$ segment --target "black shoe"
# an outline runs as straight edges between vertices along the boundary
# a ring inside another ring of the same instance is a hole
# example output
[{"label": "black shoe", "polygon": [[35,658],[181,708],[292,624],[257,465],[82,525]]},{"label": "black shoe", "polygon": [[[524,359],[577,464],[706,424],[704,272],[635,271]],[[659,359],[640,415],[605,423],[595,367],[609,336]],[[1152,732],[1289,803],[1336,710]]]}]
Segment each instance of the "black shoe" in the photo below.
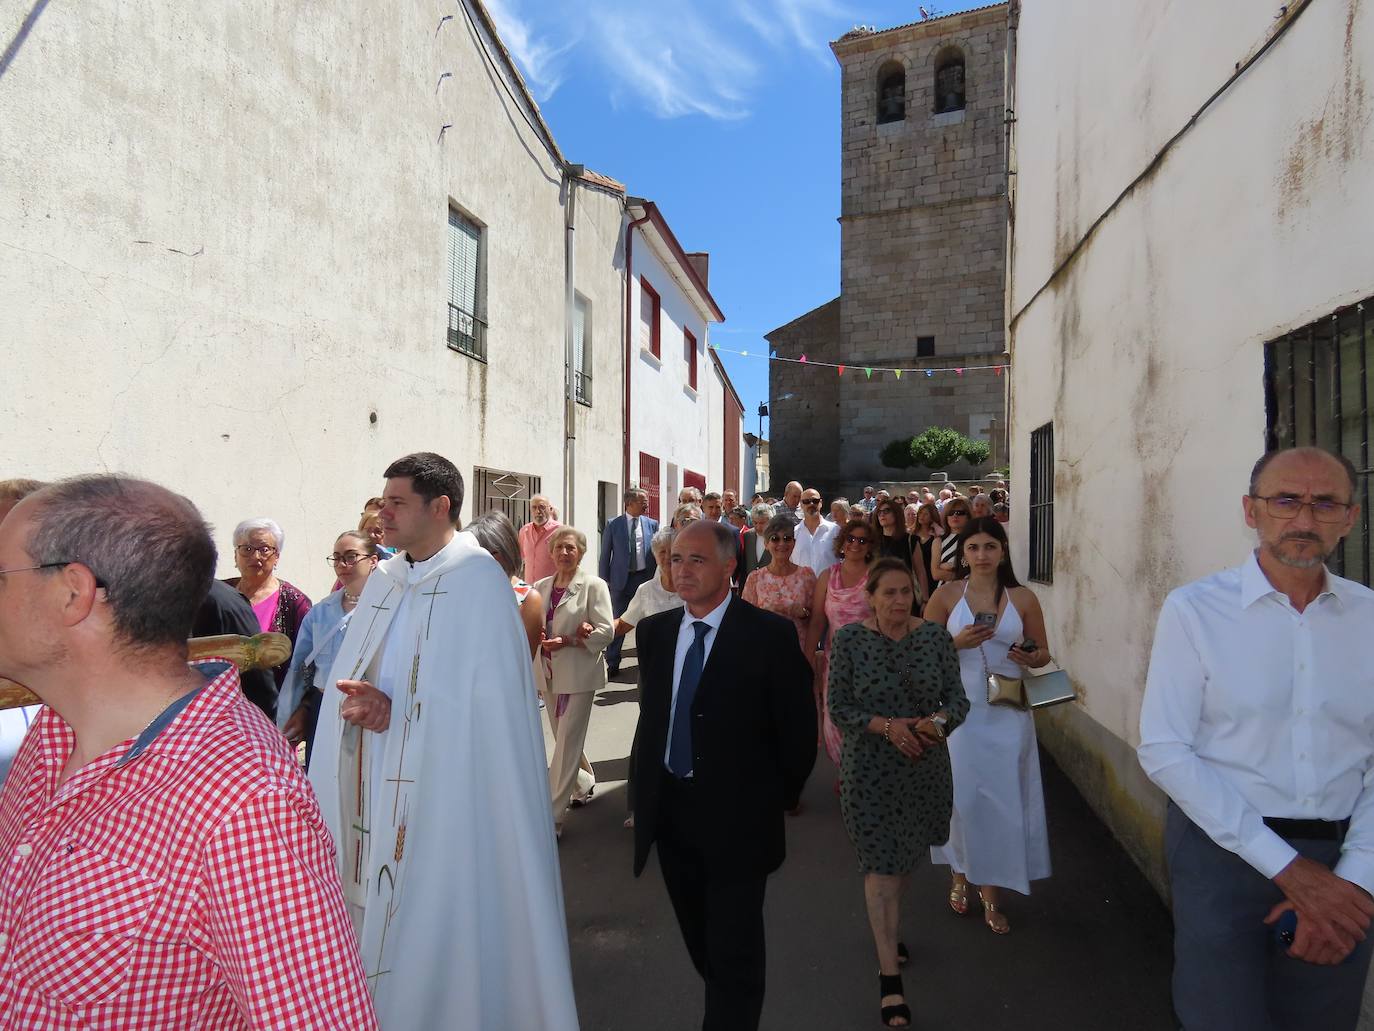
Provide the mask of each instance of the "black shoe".
[{"label": "black shoe", "polygon": [[581,808],[586,806],[593,796],[596,784],[593,784],[586,794],[580,797],[575,797],[570,800],[570,808]]},{"label": "black shoe", "polygon": [[[911,1022],[911,1012],[909,1007],[904,1001],[903,1003],[880,1007],[880,1018],[884,1026],[892,1027],[897,1026],[909,1026]],[[880,973],[880,998],[892,995],[904,995],[904,989],[901,975],[884,975]],[[899,1017],[906,1021],[906,1025],[898,1025],[891,1022]]]}]

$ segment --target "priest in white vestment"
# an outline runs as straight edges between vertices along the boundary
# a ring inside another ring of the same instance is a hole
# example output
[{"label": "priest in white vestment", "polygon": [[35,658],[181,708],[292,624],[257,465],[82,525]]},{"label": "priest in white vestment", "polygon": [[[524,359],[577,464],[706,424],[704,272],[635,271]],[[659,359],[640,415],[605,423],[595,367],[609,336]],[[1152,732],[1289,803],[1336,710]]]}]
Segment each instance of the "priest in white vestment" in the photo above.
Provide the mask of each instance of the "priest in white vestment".
[{"label": "priest in white vestment", "polygon": [[471,536],[454,531],[463,491],[461,473],[441,456],[420,452],[389,466],[381,516],[388,544],[400,550],[369,578],[325,687],[310,777],[339,851],[340,872],[383,1031],[532,1029],[574,1031],[578,1028],[557,851],[549,809],[544,745],[538,719],[528,645],[507,576]]}]

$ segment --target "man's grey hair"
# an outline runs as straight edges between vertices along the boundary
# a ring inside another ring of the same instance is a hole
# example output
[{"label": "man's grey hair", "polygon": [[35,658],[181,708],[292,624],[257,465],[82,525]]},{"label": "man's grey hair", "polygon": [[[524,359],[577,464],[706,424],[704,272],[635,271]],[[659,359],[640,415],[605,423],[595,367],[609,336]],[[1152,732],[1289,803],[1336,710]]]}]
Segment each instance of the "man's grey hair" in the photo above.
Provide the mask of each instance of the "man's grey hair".
[{"label": "man's grey hair", "polygon": [[696,533],[709,532],[714,539],[718,554],[722,562],[734,562],[737,556],[738,535],[736,530],[728,524],[712,521],[701,520],[692,523],[677,533],[678,538],[689,532]]},{"label": "man's grey hair", "polygon": [[849,499],[841,496],[832,500],[831,505],[832,510],[836,504],[840,504],[844,505],[846,509],[849,507],[850,503]]},{"label": "man's grey hair", "polygon": [[466,529],[483,549],[492,555],[508,576],[519,576],[522,571],[522,557],[514,524],[506,514],[498,510],[490,510],[472,521]]},{"label": "man's grey hair", "polygon": [[217,556],[210,528],[191,501],[151,482],[119,475],[90,475],[63,480],[34,494],[32,529],[26,548],[35,564],[78,563],[87,567],[105,592],[118,642],[135,650],[177,645],[184,652],[194,618],[212,584]]},{"label": "man's grey hair", "polygon": [[749,513],[749,517],[752,522],[771,519],[774,514],[773,506],[765,503],[760,503],[753,506]]},{"label": "man's grey hair", "polygon": [[284,532],[278,522],[266,517],[259,517],[244,520],[237,525],[233,531],[232,540],[235,547],[247,541],[250,534],[258,530],[265,530],[273,536],[278,554],[284,550]]},{"label": "man's grey hair", "polygon": [[623,492],[622,504],[627,504],[641,496],[647,498],[647,492],[637,487],[632,487]]},{"label": "man's grey hair", "polygon": [[670,526],[659,528],[654,534],[650,541],[650,550],[651,554],[656,554],[663,549],[671,549],[671,545],[673,540],[676,535],[676,531]]},{"label": "man's grey hair", "polygon": [[[679,493],[679,500],[685,495],[689,497],[692,502],[700,503],[703,499],[701,490],[693,486],[686,486],[681,489]],[[685,504],[689,502],[681,502]]]}]

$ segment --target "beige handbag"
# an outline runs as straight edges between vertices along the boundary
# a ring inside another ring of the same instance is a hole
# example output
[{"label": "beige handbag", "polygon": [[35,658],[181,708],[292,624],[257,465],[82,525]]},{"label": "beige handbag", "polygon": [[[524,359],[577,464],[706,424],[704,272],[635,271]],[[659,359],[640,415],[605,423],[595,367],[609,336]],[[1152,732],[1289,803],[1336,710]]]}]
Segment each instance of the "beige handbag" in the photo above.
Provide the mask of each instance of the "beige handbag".
[{"label": "beige handbag", "polygon": [[1000,705],[1024,711],[1029,708],[1026,693],[1024,680],[992,673],[989,668],[982,645],[979,645],[980,656],[983,662],[987,685],[987,702],[991,705]]},{"label": "beige handbag", "polygon": [[987,700],[990,705],[1001,705],[1024,711],[1035,710],[1077,700],[1076,692],[1067,673],[1060,668],[1039,674],[1028,674],[1023,678],[1013,678],[990,672],[981,644],[979,648],[987,679]]}]

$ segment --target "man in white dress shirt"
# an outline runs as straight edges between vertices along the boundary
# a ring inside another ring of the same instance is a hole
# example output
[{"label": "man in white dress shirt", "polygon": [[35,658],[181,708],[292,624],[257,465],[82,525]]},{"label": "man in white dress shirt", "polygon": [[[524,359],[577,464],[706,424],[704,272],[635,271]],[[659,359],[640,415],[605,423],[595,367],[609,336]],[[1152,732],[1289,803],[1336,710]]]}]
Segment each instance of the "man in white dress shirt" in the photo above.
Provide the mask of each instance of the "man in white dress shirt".
[{"label": "man in white dress shirt", "polygon": [[817,577],[827,568],[839,561],[834,551],[834,538],[839,529],[838,525],[823,518],[821,514],[821,497],[817,488],[806,488],[801,495],[800,506],[802,517],[795,529],[796,542],[792,562],[809,567]]},{"label": "man in white dress shirt", "polygon": [[[1366,937],[1374,907],[1374,664],[1365,648],[1374,626],[1374,590],[1330,574],[1323,564],[1356,523],[1355,471],[1348,461],[1317,449],[1303,448],[1268,454],[1257,463],[1243,505],[1246,523],[1257,531],[1259,548],[1241,565],[1172,591],[1160,613],[1141,714],[1139,758],[1145,773],[1171,797],[1164,844],[1170,867],[1175,921],[1174,1005],[1184,1029],[1255,1031],[1284,1028],[1354,1029],[1372,947]],[[1289,945],[1283,926],[1291,909],[1298,919]]]}]

